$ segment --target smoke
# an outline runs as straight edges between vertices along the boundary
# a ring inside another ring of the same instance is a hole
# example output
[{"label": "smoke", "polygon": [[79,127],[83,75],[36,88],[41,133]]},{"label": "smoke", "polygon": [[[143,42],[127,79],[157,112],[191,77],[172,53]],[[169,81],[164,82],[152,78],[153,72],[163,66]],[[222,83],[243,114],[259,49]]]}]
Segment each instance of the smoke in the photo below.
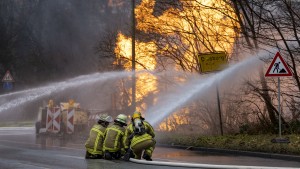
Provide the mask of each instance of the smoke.
[{"label": "smoke", "polygon": [[16,88],[20,89],[33,84],[39,84],[42,82],[49,82],[77,76],[78,75],[91,73],[97,71],[99,66],[99,62],[104,58],[96,52],[95,48],[99,42],[109,30],[117,34],[119,28],[111,29],[129,21],[129,11],[130,7],[127,2],[115,4],[109,4],[108,0],[95,1],[73,0],[60,0],[40,1],[32,0],[24,1],[13,0],[1,2],[0,7],[1,14],[0,19],[0,27],[1,43],[0,50],[2,51],[0,55],[0,74],[8,69],[11,71],[16,81]]},{"label": "smoke", "polygon": [[[63,100],[63,102],[67,102],[70,99],[74,99],[80,103],[83,103],[83,105],[91,104],[98,105],[98,108],[104,108],[108,109],[110,105],[109,101],[110,101],[109,97],[106,97],[105,94],[113,93],[114,89],[111,84],[115,83],[114,81],[122,78],[131,77],[132,72],[127,72],[117,72],[95,73],[87,75],[78,76],[78,77],[59,82],[49,84],[44,86],[7,94],[3,95],[0,95],[0,99],[1,103],[0,108],[0,115],[6,112],[10,113],[15,117],[22,114],[31,109],[26,108],[30,105],[38,109],[38,107],[43,106],[42,104],[33,104],[36,102],[43,99],[48,98],[54,99],[57,106],[60,101],[58,100]],[[28,119],[33,118],[38,111],[26,114],[29,115]]]},{"label": "smoke", "polygon": [[97,41],[101,36],[101,31],[108,21],[100,20],[101,14],[96,7],[101,4],[94,4],[85,2],[83,1],[56,0],[52,1],[39,1],[37,10],[35,10],[35,14],[32,18],[31,22],[34,30],[38,30],[36,34],[42,49],[43,49],[42,54],[52,67],[48,68],[58,74],[64,75],[65,77],[88,73],[96,70],[96,64],[97,59],[93,48]]}]

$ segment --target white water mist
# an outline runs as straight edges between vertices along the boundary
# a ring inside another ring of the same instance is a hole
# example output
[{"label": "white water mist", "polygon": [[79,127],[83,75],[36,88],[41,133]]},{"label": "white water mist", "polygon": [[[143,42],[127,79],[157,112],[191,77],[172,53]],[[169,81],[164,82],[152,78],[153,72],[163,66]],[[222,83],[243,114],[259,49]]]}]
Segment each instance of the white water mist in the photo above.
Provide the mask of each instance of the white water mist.
[{"label": "white water mist", "polygon": [[202,78],[196,79],[187,83],[187,84],[176,89],[177,92],[167,94],[158,99],[158,103],[152,107],[149,108],[145,113],[148,121],[153,125],[157,125],[165,118],[196,98],[206,97],[205,96],[209,90],[216,91],[216,83],[220,84],[224,83],[229,84],[234,84],[238,82],[241,78],[258,72],[258,70],[262,67],[264,62],[259,59],[262,57],[267,57],[269,53],[261,52],[257,55],[260,57],[255,57],[253,56],[224,70],[204,79]]},{"label": "white water mist", "polygon": [[35,88],[11,93],[2,95],[0,95],[0,98],[4,98],[14,96],[19,96],[19,97],[3,104],[0,107],[0,113],[6,110],[8,110],[24,104],[30,103],[31,102],[42,97],[47,96],[51,94],[60,92],[65,90],[68,89],[80,86],[100,82],[104,83],[108,80],[117,79],[127,77],[132,75],[132,73],[123,71],[124,72],[113,72],[99,73],[95,73],[88,75],[84,75],[74,78],[61,82],[53,83],[43,87]]}]

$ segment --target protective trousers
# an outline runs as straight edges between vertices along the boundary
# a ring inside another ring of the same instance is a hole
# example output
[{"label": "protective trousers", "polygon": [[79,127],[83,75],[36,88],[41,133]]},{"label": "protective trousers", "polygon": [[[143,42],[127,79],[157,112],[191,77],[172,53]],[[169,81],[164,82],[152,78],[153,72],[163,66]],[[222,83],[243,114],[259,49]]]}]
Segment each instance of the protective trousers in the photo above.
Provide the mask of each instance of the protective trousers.
[{"label": "protective trousers", "polygon": [[148,156],[151,157],[155,147],[156,141],[153,139],[147,139],[149,140],[144,140],[140,142],[135,144],[136,145],[131,146],[131,148],[135,156],[135,159],[141,159],[141,157],[144,150],[144,154],[150,155]]}]

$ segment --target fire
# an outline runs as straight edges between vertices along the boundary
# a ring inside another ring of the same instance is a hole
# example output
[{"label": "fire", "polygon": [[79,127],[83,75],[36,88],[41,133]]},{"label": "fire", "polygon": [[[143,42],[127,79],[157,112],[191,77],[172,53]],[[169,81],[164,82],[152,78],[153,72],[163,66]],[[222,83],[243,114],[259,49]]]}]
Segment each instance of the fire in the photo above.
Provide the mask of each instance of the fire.
[{"label": "fire", "polygon": [[[136,65],[136,70],[155,70],[156,64],[156,57],[155,59],[157,49],[155,44],[153,43],[155,42],[142,42],[136,41],[135,46],[136,44],[136,57],[135,59],[137,64]],[[116,60],[115,64],[121,60],[124,62],[120,65],[124,65],[125,70],[131,70],[132,64],[131,60],[132,56],[132,39],[120,33],[119,32],[117,39],[117,48],[116,46],[115,51],[117,58],[117,62]],[[142,101],[146,95],[147,96],[149,93],[153,93],[153,91],[157,90],[157,86],[156,77],[151,75],[148,73],[139,73],[139,74],[136,79],[136,102],[142,102]],[[140,110],[145,110],[147,106],[148,105],[142,104],[140,108],[137,109]],[[131,90],[130,93],[132,92]]]},{"label": "fire", "polygon": [[[154,34],[159,34],[162,38],[157,38],[146,42],[136,41],[136,70],[156,70],[157,66],[157,56],[165,56],[173,53],[176,57],[180,57],[184,59],[183,65],[193,71],[197,70],[198,56],[199,53],[208,52],[225,51],[230,54],[236,37],[235,29],[238,28],[237,23],[233,21],[236,17],[232,8],[222,0],[207,0],[181,1],[180,7],[176,8],[170,8],[165,11],[159,16],[152,15],[154,12],[155,0],[143,0],[135,9],[137,24],[136,29],[145,33]],[[117,60],[122,60],[122,64],[126,70],[131,70],[131,38],[119,33],[118,36],[115,52],[117,56]],[[143,100],[148,94],[158,90],[156,79],[154,76],[149,76],[149,74],[139,75],[137,81],[137,102]],[[180,119],[178,115],[172,115],[177,124],[184,124],[185,119]],[[171,124],[168,122],[160,125],[160,129],[169,131],[168,127],[162,126]],[[148,106],[142,103],[143,110]]]},{"label": "fire", "polygon": [[[143,0],[141,4],[137,7],[136,12],[137,13],[136,17],[138,21],[137,29],[147,32],[157,33],[163,35],[175,38],[188,48],[185,52],[185,57],[191,59],[196,53],[196,55],[200,52],[227,51],[229,54],[234,42],[235,32],[234,28],[237,27],[237,23],[233,22],[230,17],[235,18],[234,12],[232,8],[222,0],[203,0],[185,1],[181,1],[182,5],[182,9],[171,8],[164,12],[161,16],[157,17],[149,14],[152,14],[154,10],[155,1],[151,0]],[[170,46],[167,49],[171,47],[180,48],[176,42],[168,44],[173,46]],[[193,53],[192,51],[196,49]]]},{"label": "fire", "polygon": [[173,131],[178,129],[178,126],[181,126],[182,129],[186,127],[189,123],[189,119],[187,118],[189,115],[189,111],[188,109],[184,109],[172,115],[167,118],[160,124],[158,129],[161,131]]},{"label": "fire", "polygon": [[[143,69],[151,70],[155,70],[156,62],[156,57],[155,59],[157,49],[155,43],[153,42],[141,42],[137,41],[135,45],[136,45],[136,57],[135,59],[137,64],[136,65],[136,70],[145,70]],[[117,39],[117,47],[115,48],[115,52],[118,60],[119,59],[124,60],[124,63],[122,64],[126,70],[131,70],[131,65],[132,65],[131,61],[132,55],[132,39],[120,33],[119,32]]]}]

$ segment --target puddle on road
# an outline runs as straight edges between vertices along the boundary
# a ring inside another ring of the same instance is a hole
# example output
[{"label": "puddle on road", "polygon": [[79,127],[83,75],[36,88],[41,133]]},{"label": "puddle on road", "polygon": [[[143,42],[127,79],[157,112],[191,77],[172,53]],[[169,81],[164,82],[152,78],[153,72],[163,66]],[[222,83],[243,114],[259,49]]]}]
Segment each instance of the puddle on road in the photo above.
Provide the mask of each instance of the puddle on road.
[{"label": "puddle on road", "polygon": [[60,136],[54,135],[56,136],[43,135],[39,135],[37,136],[36,137],[36,141],[35,143],[40,145],[42,148],[53,147],[63,147],[80,148],[84,148],[85,138],[85,136],[71,136],[73,135],[67,136]]}]

